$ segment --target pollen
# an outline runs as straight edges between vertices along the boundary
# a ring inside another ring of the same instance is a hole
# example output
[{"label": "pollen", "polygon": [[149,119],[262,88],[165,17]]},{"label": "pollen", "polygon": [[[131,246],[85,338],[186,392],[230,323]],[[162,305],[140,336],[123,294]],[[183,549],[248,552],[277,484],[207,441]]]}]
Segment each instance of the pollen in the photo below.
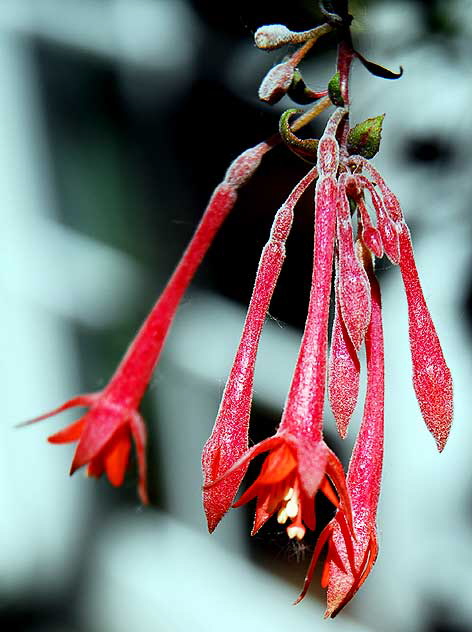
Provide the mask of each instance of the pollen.
[{"label": "pollen", "polygon": [[292,519],[294,519],[298,514],[299,510],[299,506],[297,501],[296,498],[291,498],[287,503],[285,509],[288,517]]},{"label": "pollen", "polygon": [[306,531],[304,527],[299,525],[290,525],[287,529],[287,534],[290,539],[293,539],[302,540],[304,536]]},{"label": "pollen", "polygon": [[285,506],[278,511],[277,518],[277,522],[280,524],[285,524],[289,516],[288,516]]},{"label": "pollen", "polygon": [[292,498],[294,491],[293,487],[290,487],[287,492],[283,499],[284,501],[288,501]]}]

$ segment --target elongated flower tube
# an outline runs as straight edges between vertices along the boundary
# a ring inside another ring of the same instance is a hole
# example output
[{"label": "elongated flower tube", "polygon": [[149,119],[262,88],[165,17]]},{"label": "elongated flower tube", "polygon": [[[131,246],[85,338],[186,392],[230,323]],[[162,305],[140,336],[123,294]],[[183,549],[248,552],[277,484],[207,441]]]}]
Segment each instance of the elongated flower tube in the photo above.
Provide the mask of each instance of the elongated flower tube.
[{"label": "elongated flower tube", "polygon": [[[351,458],[347,478],[347,487],[351,500],[353,527],[353,534],[346,527],[346,519],[342,508],[338,509],[336,515],[320,535],[306,576],[303,589],[296,603],[304,597],[309,587],[319,555],[324,545],[328,542],[328,550],[321,579],[322,587],[327,590],[327,609],[324,617],[334,617],[352,598],[368,576],[376,560],[378,551],[376,528],[376,518],[382,471],[384,428],[384,357],[380,289],[374,275],[371,262],[368,262],[372,304],[372,314],[365,340],[367,363],[367,388],[363,419]],[[365,260],[369,258],[367,253]]]},{"label": "elongated flower tube", "polygon": [[[234,506],[240,506],[257,496],[253,535],[276,512],[281,525],[291,520],[286,532],[290,538],[303,539],[307,527],[313,529],[315,525],[314,496],[319,489],[336,505],[341,504],[350,524],[350,502],[346,490],[344,472],[338,459],[323,441],[322,426],[327,364],[328,322],[336,222],[335,210],[338,202],[338,187],[335,177],[337,171],[339,152],[334,133],[345,112],[338,109],[331,117],[319,145],[317,167],[319,175],[315,193],[315,237],[312,281],[307,319],[293,378],[280,425],[275,435],[250,449],[221,478],[206,486],[206,490],[216,488],[255,457],[263,452],[269,451],[258,477]],[[333,490],[331,484],[336,488],[337,497]]]},{"label": "elongated flower tube", "polygon": [[[241,338],[226,386],[212,433],[204,447],[202,457],[203,480],[206,486],[220,478],[248,449],[248,430],[252,398],[255,362],[261,333],[269,306],[285,257],[285,244],[292,225],[294,207],[303,193],[317,176],[316,166],[299,182],[277,213],[272,226],[270,238],[263,250],[259,264],[254,287]],[[203,500],[209,531],[212,532],[231,505],[247,468],[246,463],[216,486],[204,487]]]},{"label": "elongated flower tube", "polygon": [[[360,363],[353,345],[344,325],[340,308],[339,300],[337,296],[336,301],[330,349],[328,375],[328,394],[331,407],[340,437],[345,438],[347,434],[349,422],[356,406],[359,391],[360,369]],[[338,292],[336,283],[336,292]]]},{"label": "elongated flower tube", "polygon": [[259,144],[243,152],[230,166],[223,181],[216,189],[186,250],[164,290],[136,336],[107,386],[99,393],[74,397],[61,406],[25,423],[30,423],[41,420],[73,407],[84,406],[90,409],[85,415],[62,431],[48,438],[51,443],[78,441],[71,467],[70,473],[87,464],[89,475],[98,476],[105,470],[112,484],[121,484],[127,466],[132,436],[136,447],[139,474],[138,489],[141,502],[148,503],[145,456],[146,446],[145,426],[138,412],[138,408],[160,355],[167,334],[180,301],[219,228],[236,202],[239,188],[247,182],[259,165],[262,158],[278,141],[273,139]]},{"label": "elongated flower tube", "polygon": [[450,371],[446,364],[437,334],[424,298],[417,271],[408,227],[403,221],[401,225],[400,238],[400,250],[401,254],[400,267],[407,299],[409,320],[409,332],[413,372],[413,385],[423,418],[428,428],[434,437],[439,451],[443,450],[449,434],[452,421],[453,407],[453,397],[452,380]]},{"label": "elongated flower tube", "polygon": [[344,324],[355,349],[359,350],[365,335],[370,319],[370,289],[366,273],[355,251],[353,237],[349,203],[345,190],[346,174],[342,174],[339,179],[339,201],[337,207],[337,236],[338,250],[337,265],[339,270],[338,279],[338,291],[337,295]]},{"label": "elongated flower tube", "polygon": [[[360,156],[349,156],[349,164],[368,173],[369,177],[358,175],[353,176],[360,190],[365,189],[369,191],[377,217],[377,223],[384,250],[393,263],[399,264],[405,289],[408,307],[409,333],[413,373],[413,386],[425,423],[435,440],[439,451],[443,450],[451,428],[453,412],[453,391],[451,374],[444,358],[438,336],[424,298],[415,262],[409,229],[406,224],[398,199],[388,187],[378,171],[366,160]],[[375,190],[374,185],[378,188],[379,193]]]}]

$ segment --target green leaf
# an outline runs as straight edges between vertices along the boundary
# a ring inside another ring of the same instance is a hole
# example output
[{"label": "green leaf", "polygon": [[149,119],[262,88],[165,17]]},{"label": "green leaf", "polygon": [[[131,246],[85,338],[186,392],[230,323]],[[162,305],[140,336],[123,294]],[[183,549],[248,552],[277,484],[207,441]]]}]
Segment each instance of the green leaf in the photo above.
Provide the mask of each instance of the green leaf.
[{"label": "green leaf", "polygon": [[350,130],[347,139],[347,150],[350,155],[360,155],[367,159],[374,157],[379,150],[380,146],[382,127],[385,114],[370,118],[358,124]]},{"label": "green leaf", "polygon": [[336,106],[340,107],[344,107],[344,101],[341,95],[340,84],[340,76],[338,71],[331,79],[328,84],[328,94],[330,98],[332,103]]},{"label": "green leaf", "polygon": [[289,109],[282,114],[279,123],[279,132],[284,142],[291,151],[304,160],[312,164],[316,163],[318,140],[316,139],[301,139],[296,136],[291,129],[289,121],[294,114],[303,112],[303,110],[293,109]]}]

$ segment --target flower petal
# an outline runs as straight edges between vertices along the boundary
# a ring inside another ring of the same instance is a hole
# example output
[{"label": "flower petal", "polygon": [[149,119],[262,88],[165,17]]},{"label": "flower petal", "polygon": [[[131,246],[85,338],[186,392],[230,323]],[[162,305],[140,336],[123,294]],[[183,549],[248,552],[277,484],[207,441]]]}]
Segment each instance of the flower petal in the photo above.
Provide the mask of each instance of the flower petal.
[{"label": "flower petal", "polygon": [[74,455],[70,473],[72,474],[78,469],[89,462],[101,452],[120,427],[126,423],[126,412],[120,409],[117,405],[111,406],[107,406],[105,402],[100,402],[100,405],[90,410],[83,418],[86,422]]},{"label": "flower petal", "polygon": [[60,406],[36,417],[21,423],[16,426],[21,427],[35,423],[58,414],[73,407],[79,406],[90,407],[95,403],[100,395],[100,393],[95,393],[91,394],[88,394],[76,396],[70,399]]},{"label": "flower petal", "polygon": [[[317,175],[317,171],[314,167],[294,188],[285,202],[277,212],[272,226],[270,238],[263,251],[258,268],[254,287],[241,338],[224,392],[212,433],[203,449],[202,460],[202,467],[205,484],[219,479],[248,449],[248,430],[252,399],[255,363],[260,338],[269,306],[285,257],[285,243],[293,223],[293,210],[298,200]],[[206,488],[203,495],[203,505],[211,533],[231,505],[247,469],[247,465],[241,467],[222,482],[217,488]]]},{"label": "flower petal", "polygon": [[128,428],[124,428],[119,430],[110,442],[110,445],[105,449],[104,458],[105,471],[110,482],[113,486],[120,486],[123,482],[128,464],[131,447],[131,442]]},{"label": "flower petal", "polygon": [[59,444],[66,443],[78,440],[82,433],[85,423],[85,418],[81,418],[75,422],[67,426],[67,427],[48,437],[48,442],[55,444]]},{"label": "flower petal", "polygon": [[296,448],[300,481],[305,491],[309,497],[313,498],[318,490],[322,480],[325,475],[330,450],[324,441],[316,442],[300,439],[296,444]]},{"label": "flower petal", "polygon": [[135,410],[129,417],[130,430],[135,446],[138,471],[138,492],[140,499],[143,504],[149,504],[149,501],[147,489],[147,470],[146,455],[147,433],[145,424],[141,415]]}]

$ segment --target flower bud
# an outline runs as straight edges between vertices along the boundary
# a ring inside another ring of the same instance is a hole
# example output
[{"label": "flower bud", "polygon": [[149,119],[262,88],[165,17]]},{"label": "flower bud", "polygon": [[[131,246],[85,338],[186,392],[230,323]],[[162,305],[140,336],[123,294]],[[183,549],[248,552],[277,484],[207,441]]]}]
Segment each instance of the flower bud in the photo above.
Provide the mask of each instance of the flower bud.
[{"label": "flower bud", "polygon": [[330,98],[332,103],[336,106],[340,107],[344,107],[344,101],[341,94],[340,83],[340,76],[338,71],[331,79],[328,84],[328,94]]},{"label": "flower bud", "polygon": [[254,37],[255,45],[259,48],[265,50],[274,50],[283,46],[291,41],[294,34],[285,26],[281,24],[272,24],[270,25],[264,25],[257,29]]},{"label": "flower bud", "polygon": [[258,95],[260,100],[272,105],[278,102],[287,92],[291,85],[294,72],[293,66],[288,62],[284,62],[276,65],[266,74],[259,88]]}]

